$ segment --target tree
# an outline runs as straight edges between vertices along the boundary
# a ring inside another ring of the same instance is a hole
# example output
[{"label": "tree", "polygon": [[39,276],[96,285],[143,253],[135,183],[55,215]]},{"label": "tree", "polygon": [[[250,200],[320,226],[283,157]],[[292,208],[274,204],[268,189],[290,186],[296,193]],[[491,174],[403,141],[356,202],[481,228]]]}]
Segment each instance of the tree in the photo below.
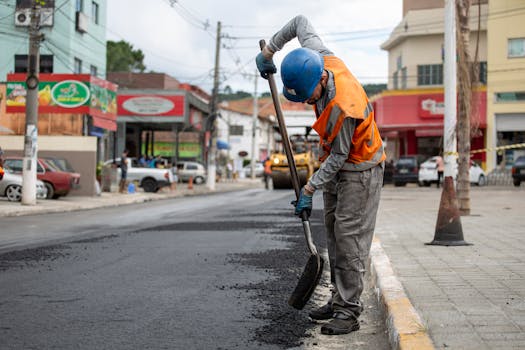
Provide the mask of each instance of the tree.
[{"label": "tree", "polygon": [[458,143],[458,164],[457,187],[457,194],[459,205],[459,210],[462,215],[470,215],[470,182],[469,175],[471,142],[470,144],[470,119],[472,96],[472,85],[469,46],[470,35],[469,20],[469,13],[471,0],[456,0],[457,25],[458,69],[459,92],[458,105],[458,121],[457,125]]},{"label": "tree", "polygon": [[107,72],[143,72],[146,68],[143,61],[145,56],[140,49],[134,50],[131,44],[123,40],[117,42],[111,41],[107,41]]},{"label": "tree", "polygon": [[385,84],[363,84],[363,87],[368,96],[370,97],[376,94],[378,94],[387,89],[387,85]]}]

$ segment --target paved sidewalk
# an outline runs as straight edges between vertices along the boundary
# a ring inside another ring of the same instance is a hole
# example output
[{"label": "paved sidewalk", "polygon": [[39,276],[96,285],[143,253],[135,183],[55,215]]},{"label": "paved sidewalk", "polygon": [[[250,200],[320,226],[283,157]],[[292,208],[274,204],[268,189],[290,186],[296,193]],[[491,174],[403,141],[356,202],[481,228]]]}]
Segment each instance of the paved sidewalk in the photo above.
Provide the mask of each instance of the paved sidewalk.
[{"label": "paved sidewalk", "polygon": [[[124,194],[103,192],[100,196],[71,196],[61,197],[57,200],[38,200],[36,205],[32,206],[23,205],[20,203],[9,202],[6,198],[0,198],[0,217],[4,216],[18,216],[70,211],[91,209],[152,201],[171,198],[189,196],[214,192],[207,189],[206,185],[193,185],[193,189],[188,189],[187,183],[179,183],[173,191],[165,187],[156,193],[145,193],[140,189],[136,193],[130,194]],[[247,178],[234,181],[223,181],[216,183],[215,192],[221,192],[230,191],[247,188],[263,188],[264,184],[260,178],[252,179]]]},{"label": "paved sidewalk", "polygon": [[428,246],[424,244],[433,240],[441,192],[435,188],[424,188],[412,187],[398,188],[386,186],[383,191],[376,227],[376,235],[389,258],[395,274],[403,286],[405,291],[421,318],[423,326],[438,349],[525,349],[525,187],[471,187],[471,215],[460,217],[465,240],[474,245],[456,247]]}]

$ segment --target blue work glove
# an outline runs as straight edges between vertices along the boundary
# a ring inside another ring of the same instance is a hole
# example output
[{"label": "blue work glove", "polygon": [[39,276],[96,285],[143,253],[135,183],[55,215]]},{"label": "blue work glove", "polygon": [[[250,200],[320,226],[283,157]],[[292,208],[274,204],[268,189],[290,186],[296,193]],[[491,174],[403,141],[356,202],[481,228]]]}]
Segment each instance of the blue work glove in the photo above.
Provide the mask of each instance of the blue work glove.
[{"label": "blue work glove", "polygon": [[294,203],[295,207],[295,215],[300,216],[303,211],[307,212],[307,217],[310,217],[312,209],[312,199],[313,195],[306,194],[306,193],[303,187],[300,192],[299,200]]},{"label": "blue work glove", "polygon": [[258,69],[260,73],[263,78],[268,79],[269,74],[274,74],[278,71],[272,59],[268,59],[264,57],[263,53],[262,52],[257,55],[256,60],[256,64]]}]

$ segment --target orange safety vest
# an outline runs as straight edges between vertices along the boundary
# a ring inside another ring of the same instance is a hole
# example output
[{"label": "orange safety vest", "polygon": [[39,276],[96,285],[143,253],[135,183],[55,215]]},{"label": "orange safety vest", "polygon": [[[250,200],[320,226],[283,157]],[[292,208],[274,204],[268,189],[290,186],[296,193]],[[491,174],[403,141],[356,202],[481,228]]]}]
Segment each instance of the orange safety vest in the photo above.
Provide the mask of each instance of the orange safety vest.
[{"label": "orange safety vest", "polygon": [[373,108],[367,97],[365,92],[361,85],[340,59],[334,56],[324,56],[324,67],[333,73],[334,78],[336,95],[321,113],[314,107],[317,119],[312,127],[320,136],[321,153],[318,159],[322,162],[327,158],[331,150],[331,144],[338,134],[343,124],[345,118],[353,118],[358,120],[352,139],[351,149],[343,170],[357,171],[367,169],[378,164],[386,159],[381,137],[375,121]]},{"label": "orange safety vest", "polygon": [[270,174],[272,173],[271,166],[271,160],[266,160],[264,163],[264,173],[266,174]]}]

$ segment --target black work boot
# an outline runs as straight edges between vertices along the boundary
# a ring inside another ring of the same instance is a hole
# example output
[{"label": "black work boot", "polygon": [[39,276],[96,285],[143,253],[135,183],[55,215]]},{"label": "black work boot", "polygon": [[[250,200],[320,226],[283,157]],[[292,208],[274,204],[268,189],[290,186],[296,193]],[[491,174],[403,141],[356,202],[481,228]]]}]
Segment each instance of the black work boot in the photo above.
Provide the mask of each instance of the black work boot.
[{"label": "black work boot", "polygon": [[327,335],[332,335],[347,334],[359,330],[360,326],[359,321],[352,316],[346,315],[340,312],[335,312],[333,318],[333,319],[326,324],[321,327],[321,333]]},{"label": "black work boot", "polygon": [[328,303],[323,306],[309,312],[309,315],[312,319],[317,320],[324,320],[331,319],[333,316],[333,311],[331,303]]}]

